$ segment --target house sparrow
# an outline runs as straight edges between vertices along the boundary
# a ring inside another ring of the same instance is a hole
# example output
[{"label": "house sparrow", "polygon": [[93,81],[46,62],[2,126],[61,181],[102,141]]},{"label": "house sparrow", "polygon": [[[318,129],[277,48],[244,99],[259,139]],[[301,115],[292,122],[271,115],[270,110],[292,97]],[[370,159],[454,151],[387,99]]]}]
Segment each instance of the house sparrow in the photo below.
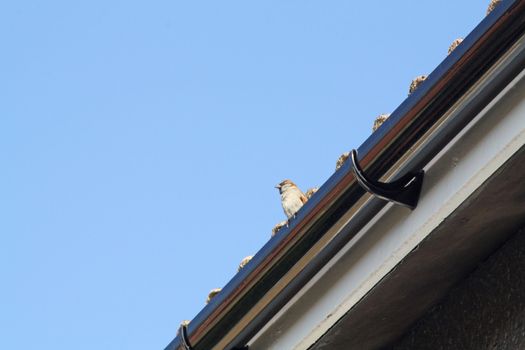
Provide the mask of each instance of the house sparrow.
[{"label": "house sparrow", "polygon": [[307,200],[307,198],[301,190],[289,179],[284,180],[276,186],[275,186],[279,191],[281,198],[281,203],[284,211],[288,219],[295,216],[296,212],[300,209]]},{"label": "house sparrow", "polygon": [[276,233],[283,227],[288,223],[285,221],[283,221],[276,224],[272,230],[272,235],[271,235],[272,237],[275,236]]},{"label": "house sparrow", "polygon": [[457,47],[463,40],[463,38],[458,38],[453,41],[448,50],[448,54],[450,55]]},{"label": "house sparrow", "polygon": [[486,15],[487,14],[488,15],[489,14],[498,6],[501,1],[502,0],[491,0],[487,9]]},{"label": "house sparrow", "polygon": [[426,80],[427,76],[426,75],[422,75],[417,77],[411,82],[409,89],[409,95],[413,93],[420,85],[420,84]]},{"label": "house sparrow", "polygon": [[317,192],[319,188],[317,187],[315,187],[308,189],[305,194],[305,197],[306,195],[307,199],[309,199]]},{"label": "house sparrow", "polygon": [[220,288],[215,288],[217,289],[213,289],[209,292],[206,302],[207,305],[222,289]]},{"label": "house sparrow", "polygon": [[383,124],[390,115],[391,114],[379,114],[381,115],[377,116],[375,120],[373,125],[372,130],[375,131]]},{"label": "house sparrow", "polygon": [[253,256],[250,255],[250,256],[245,257],[241,262],[238,267],[238,272],[248,264],[253,257]]},{"label": "house sparrow", "polygon": [[336,162],[336,171],[343,166],[343,165],[349,157],[350,153],[351,152],[345,152],[340,156]]}]

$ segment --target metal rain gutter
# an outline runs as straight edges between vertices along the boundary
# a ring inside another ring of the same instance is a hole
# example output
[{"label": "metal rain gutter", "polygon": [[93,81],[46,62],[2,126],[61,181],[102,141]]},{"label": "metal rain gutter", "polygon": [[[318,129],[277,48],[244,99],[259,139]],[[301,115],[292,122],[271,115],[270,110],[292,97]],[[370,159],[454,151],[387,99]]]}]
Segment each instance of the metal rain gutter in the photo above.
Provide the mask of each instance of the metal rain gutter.
[{"label": "metal rain gutter", "polygon": [[[227,349],[241,349],[315,273],[332,256],[386,204],[383,200],[372,199],[363,207],[364,199],[371,197],[356,183],[349,161],[345,163],[299,211],[288,227],[280,230],[277,235],[268,241],[254,257],[190,323],[187,328],[187,340],[194,350]],[[464,40],[428,77],[426,81],[391,114],[390,118],[358,148],[359,162],[370,178],[378,179],[390,172],[395,164],[408,154],[423,136],[443,121],[442,117],[512,46],[525,31],[525,1],[515,0],[504,1],[476,27]],[[434,138],[426,154],[419,154],[400,171],[419,170],[447,143],[520,71],[525,67],[525,55],[521,54],[512,64],[505,68],[479,98],[467,108],[469,112],[446,121],[447,126],[439,136]],[[359,203],[360,209],[356,210],[345,230],[332,237],[327,237],[331,228]],[[179,334],[164,350],[186,350]]]}]

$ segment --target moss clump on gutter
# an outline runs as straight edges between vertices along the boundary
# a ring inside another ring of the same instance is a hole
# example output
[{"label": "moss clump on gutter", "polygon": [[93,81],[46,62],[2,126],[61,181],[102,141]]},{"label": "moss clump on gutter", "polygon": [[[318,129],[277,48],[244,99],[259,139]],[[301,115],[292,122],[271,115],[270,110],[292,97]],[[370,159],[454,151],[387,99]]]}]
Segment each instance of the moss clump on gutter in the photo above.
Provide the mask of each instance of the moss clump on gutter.
[{"label": "moss clump on gutter", "polygon": [[250,256],[252,255],[248,256],[243,259],[242,260],[239,265],[238,268],[237,272],[238,272],[242,269],[250,262],[253,257],[254,256]]},{"label": "moss clump on gutter", "polygon": [[459,39],[455,39],[451,44],[448,49],[448,53],[449,55],[460,45],[463,40],[463,38],[457,38]]},{"label": "moss clump on gutter", "polygon": [[272,238],[280,229],[286,225],[287,221],[282,221],[275,225],[273,229],[272,230],[272,236],[271,234]]},{"label": "moss clump on gutter", "polygon": [[381,115],[377,116],[375,120],[373,125],[372,130],[375,131],[387,120],[390,115],[391,114],[379,114]]},{"label": "moss clump on gutter", "polygon": [[490,2],[486,12],[486,15],[489,15],[501,2],[501,0],[491,0],[491,2]]},{"label": "moss clump on gutter", "polygon": [[206,303],[207,304],[223,289],[221,288],[215,288],[217,289],[212,289],[209,293],[207,298]]},{"label": "moss clump on gutter", "polygon": [[422,83],[427,79],[427,75],[421,75],[419,76],[418,76],[414,79],[412,81],[409,88],[409,95],[413,93],[421,84]]}]

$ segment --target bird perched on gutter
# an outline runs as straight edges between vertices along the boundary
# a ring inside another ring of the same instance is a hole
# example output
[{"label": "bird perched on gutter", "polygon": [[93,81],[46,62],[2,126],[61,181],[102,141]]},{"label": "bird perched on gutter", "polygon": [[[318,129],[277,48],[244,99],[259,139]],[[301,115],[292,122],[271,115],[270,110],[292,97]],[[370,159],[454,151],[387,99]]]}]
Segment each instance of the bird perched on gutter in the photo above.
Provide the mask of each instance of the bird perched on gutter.
[{"label": "bird perched on gutter", "polygon": [[307,200],[307,198],[303,192],[289,179],[284,180],[276,186],[275,186],[279,191],[281,198],[281,203],[284,211],[288,219],[295,216],[296,212],[300,209]]}]

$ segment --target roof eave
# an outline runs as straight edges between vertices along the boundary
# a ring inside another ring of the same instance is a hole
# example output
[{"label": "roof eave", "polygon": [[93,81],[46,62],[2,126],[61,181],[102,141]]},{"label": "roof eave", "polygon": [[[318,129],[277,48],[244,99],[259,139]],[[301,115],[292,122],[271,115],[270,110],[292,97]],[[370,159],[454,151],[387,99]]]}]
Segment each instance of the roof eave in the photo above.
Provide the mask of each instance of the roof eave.
[{"label": "roof eave", "polygon": [[[349,162],[331,176],[315,195],[297,214],[296,219],[291,221],[290,226],[284,228],[259,251],[248,265],[229,282],[223,289],[188,325],[188,336],[195,349],[211,349],[217,344],[226,342],[228,350],[241,345],[263,325],[293,294],[308,278],[313,265],[303,267],[298,275],[288,284],[286,291],[273,296],[268,295],[269,291],[316,245],[342,216],[366,194],[356,183]],[[360,163],[371,178],[378,178],[392,171],[393,167],[427,131],[440,121],[442,116],[512,45],[525,31],[525,1],[504,1],[467,36],[461,45],[432,72],[424,83],[397,108],[386,122],[359,147]],[[363,224],[366,219],[381,209],[384,203],[378,201],[354,219]],[[319,265],[338,249],[335,244],[330,252],[325,250],[320,254],[313,254],[310,262]],[[456,134],[470,121],[469,116],[450,124],[449,136]],[[239,323],[256,304],[260,304],[263,299],[267,299],[263,309],[255,311],[250,321]],[[165,350],[182,349],[178,335]],[[500,77],[502,86],[510,81],[513,72],[509,72],[509,77]],[[446,134],[436,142],[446,143]],[[493,94],[497,94],[498,86],[494,86]],[[483,108],[481,100],[478,109]],[[346,240],[351,237],[337,237]],[[222,339],[227,335],[229,340]]]}]

